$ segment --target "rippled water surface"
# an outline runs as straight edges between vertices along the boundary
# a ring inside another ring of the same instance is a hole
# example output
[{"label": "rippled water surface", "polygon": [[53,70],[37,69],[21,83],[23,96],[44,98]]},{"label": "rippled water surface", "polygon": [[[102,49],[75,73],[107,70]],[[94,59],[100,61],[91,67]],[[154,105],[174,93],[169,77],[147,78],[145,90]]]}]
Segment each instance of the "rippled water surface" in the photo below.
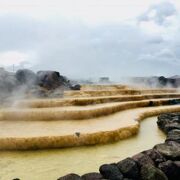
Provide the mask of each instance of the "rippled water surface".
[{"label": "rippled water surface", "polygon": [[139,133],[134,137],[111,144],[84,147],[68,148],[64,149],[33,151],[0,151],[0,179],[5,180],[10,180],[17,177],[23,180],[55,180],[59,177],[71,172],[81,174],[92,171],[98,171],[99,166],[104,163],[116,162],[126,157],[131,156],[141,151],[151,148],[155,144],[163,142],[165,138],[165,136],[158,128],[156,124],[157,117],[148,118],[141,122],[141,127]]}]

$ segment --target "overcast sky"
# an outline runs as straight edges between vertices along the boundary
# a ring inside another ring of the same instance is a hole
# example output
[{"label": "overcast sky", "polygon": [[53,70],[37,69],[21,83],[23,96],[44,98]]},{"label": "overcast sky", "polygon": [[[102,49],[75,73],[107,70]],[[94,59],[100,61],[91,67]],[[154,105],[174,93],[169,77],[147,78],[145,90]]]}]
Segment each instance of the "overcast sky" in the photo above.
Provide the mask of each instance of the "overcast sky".
[{"label": "overcast sky", "polygon": [[96,0],[5,0],[0,0],[0,65],[12,71],[13,63],[16,68],[29,68],[33,70],[57,70],[62,74],[72,78],[92,78],[102,76],[108,76],[117,81],[122,76],[137,76],[160,75],[170,76],[176,74],[180,74],[180,0]]}]

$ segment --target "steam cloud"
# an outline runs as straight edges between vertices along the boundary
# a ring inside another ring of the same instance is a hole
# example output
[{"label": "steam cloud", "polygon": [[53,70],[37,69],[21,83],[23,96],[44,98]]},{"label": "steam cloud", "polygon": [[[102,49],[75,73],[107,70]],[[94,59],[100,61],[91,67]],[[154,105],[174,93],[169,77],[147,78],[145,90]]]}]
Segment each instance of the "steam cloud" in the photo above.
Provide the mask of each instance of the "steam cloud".
[{"label": "steam cloud", "polygon": [[[179,22],[179,13],[172,2],[168,1],[152,6],[140,16],[124,23],[109,23],[92,26],[74,19],[67,19],[58,16],[54,21],[47,20],[45,21],[25,16],[20,16],[17,14],[0,15],[0,37],[1,41],[0,48],[0,53],[15,51],[20,53],[27,54],[26,58],[19,64],[19,67],[26,66],[31,67],[32,70],[57,70],[71,78],[109,76],[113,80],[119,80],[121,76],[139,76],[158,75],[171,76],[179,73],[179,59],[180,55],[179,48],[180,43],[178,30],[180,25]],[[12,70],[12,65],[8,68]]]}]

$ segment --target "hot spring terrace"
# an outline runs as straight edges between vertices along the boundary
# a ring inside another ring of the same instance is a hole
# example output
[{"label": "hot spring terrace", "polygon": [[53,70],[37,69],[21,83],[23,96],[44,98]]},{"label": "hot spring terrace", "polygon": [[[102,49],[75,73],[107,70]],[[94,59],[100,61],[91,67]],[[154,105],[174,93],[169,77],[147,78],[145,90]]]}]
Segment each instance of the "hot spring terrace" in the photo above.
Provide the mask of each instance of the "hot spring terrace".
[{"label": "hot spring terrace", "polygon": [[86,85],[79,91],[65,91],[64,98],[48,99],[33,99],[17,101],[8,107],[2,107],[0,110],[0,134],[0,150],[6,150],[43,149],[69,147],[87,145],[102,144],[116,141],[130,137],[138,133],[140,126],[140,121],[147,117],[153,116],[167,112],[180,112],[180,106],[178,103],[180,100],[180,94],[178,89],[138,89],[121,85],[93,85],[95,86]]}]

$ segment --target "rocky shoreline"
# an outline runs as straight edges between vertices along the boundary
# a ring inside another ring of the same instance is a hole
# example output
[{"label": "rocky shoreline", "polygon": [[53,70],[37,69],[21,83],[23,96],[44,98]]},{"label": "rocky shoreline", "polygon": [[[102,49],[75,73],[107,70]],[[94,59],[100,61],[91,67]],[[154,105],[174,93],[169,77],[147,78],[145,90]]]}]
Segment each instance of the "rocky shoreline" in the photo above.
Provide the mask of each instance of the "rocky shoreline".
[{"label": "rocky shoreline", "polygon": [[99,169],[99,173],[91,172],[80,176],[76,174],[69,174],[65,176],[58,178],[58,180],[98,180],[102,179],[117,180],[176,180],[180,179],[180,113],[168,113],[158,116],[157,126],[167,135],[165,143],[155,145],[152,149],[140,152],[132,157],[129,157],[117,163],[107,164],[102,165]]}]

